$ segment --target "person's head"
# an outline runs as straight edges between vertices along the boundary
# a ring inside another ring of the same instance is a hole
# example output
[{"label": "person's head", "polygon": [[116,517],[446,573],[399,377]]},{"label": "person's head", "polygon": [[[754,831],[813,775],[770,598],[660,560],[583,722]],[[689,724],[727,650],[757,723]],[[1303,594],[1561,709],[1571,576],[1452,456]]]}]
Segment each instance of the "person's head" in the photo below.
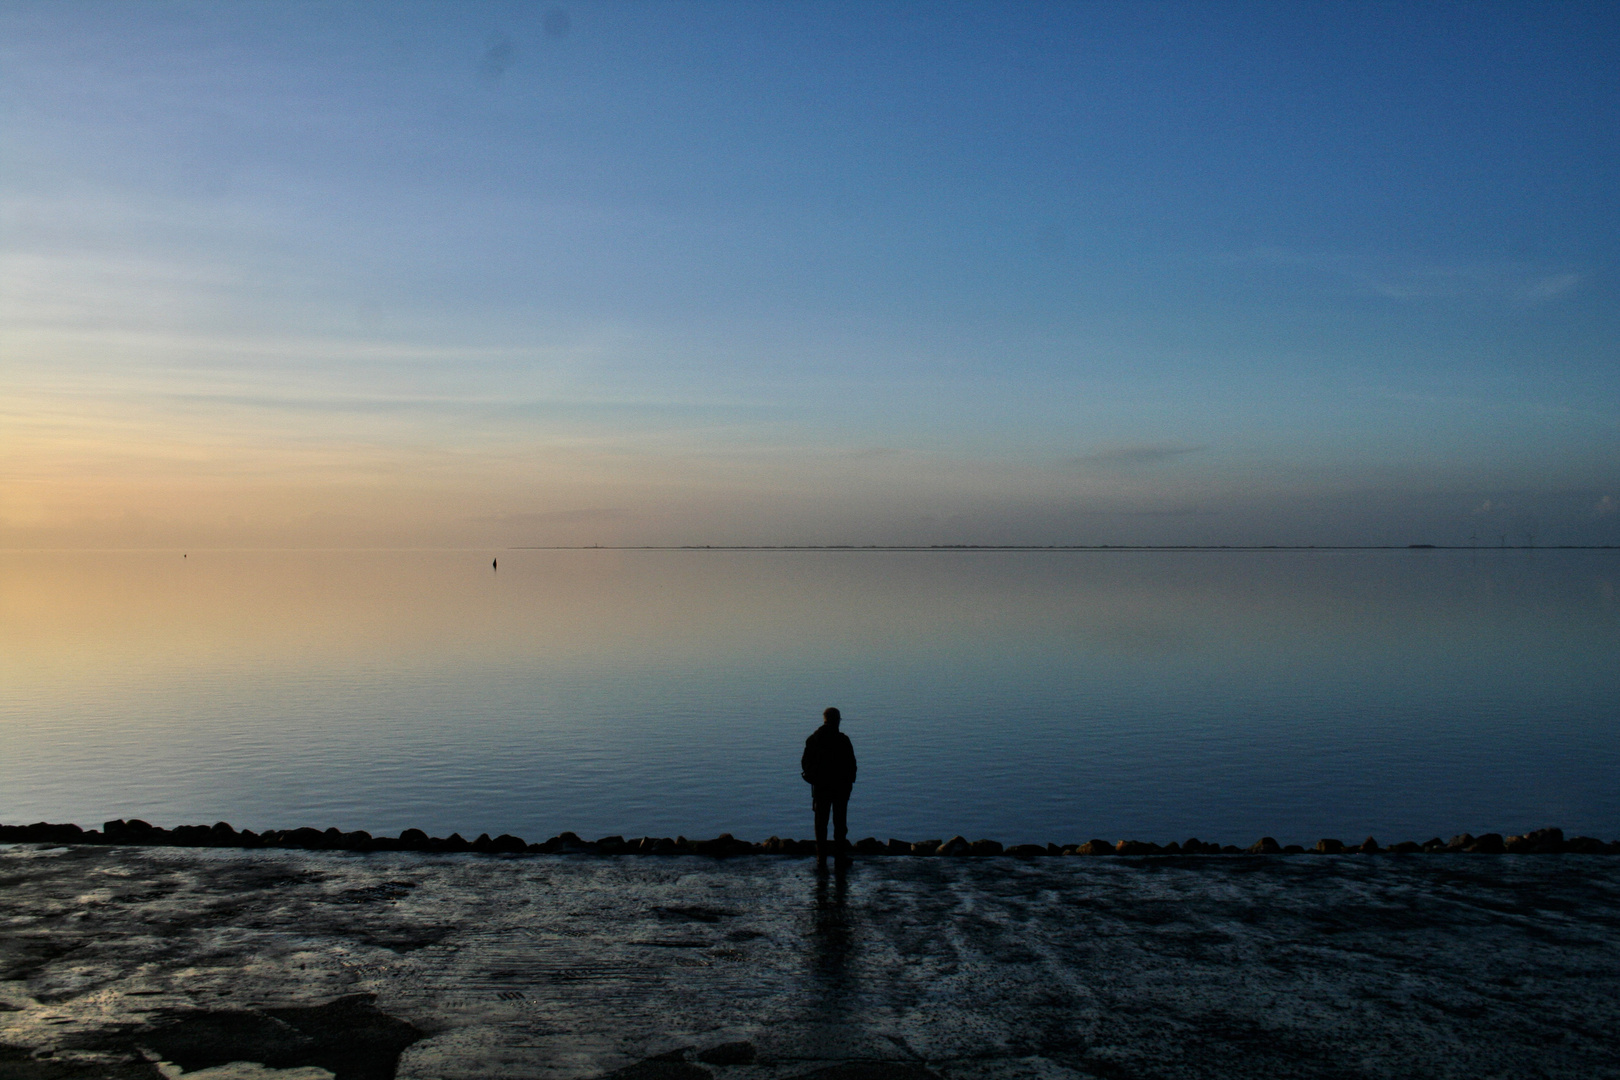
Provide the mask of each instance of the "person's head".
[{"label": "person's head", "polygon": [[835,707],[830,707],[824,710],[823,715],[824,725],[837,729],[841,720],[841,715],[839,709]]}]

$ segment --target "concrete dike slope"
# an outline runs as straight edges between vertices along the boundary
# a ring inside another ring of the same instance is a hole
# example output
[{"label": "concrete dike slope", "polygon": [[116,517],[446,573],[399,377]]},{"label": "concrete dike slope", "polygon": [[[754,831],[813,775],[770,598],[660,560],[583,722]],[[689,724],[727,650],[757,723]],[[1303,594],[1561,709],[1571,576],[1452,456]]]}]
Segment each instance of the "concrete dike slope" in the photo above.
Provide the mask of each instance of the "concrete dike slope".
[{"label": "concrete dike slope", "polygon": [[660,858],[489,856],[460,852],[34,841],[0,846],[0,1076],[8,1080],[463,1080],[1124,1080],[1179,1077],[1616,1077],[1620,1022],[1620,858],[1580,854],[1357,857],[860,857],[821,868],[806,858],[682,853]]},{"label": "concrete dike slope", "polygon": [[[772,837],[760,842],[741,841],[728,833],[709,839],[610,836],[588,841],[568,831],[536,844],[510,834],[482,835],[470,842],[455,832],[448,838],[432,837],[420,829],[405,829],[398,837],[374,836],[362,830],[300,828],[268,831],[237,830],[228,823],[160,828],[138,819],[107,821],[101,830],[86,830],[75,824],[0,825],[0,843],[97,844],[192,847],[274,848],[309,850],[384,851],[494,854],[705,855],[719,857],[746,855],[814,856],[815,841]],[[1607,842],[1591,837],[1566,838],[1561,828],[1549,827],[1514,835],[1462,833],[1447,840],[1403,841],[1384,848],[1371,836],[1358,844],[1325,837],[1309,848],[1264,837],[1245,847],[1193,839],[1163,844],[1134,840],[1005,845],[989,838],[970,841],[962,836],[913,842],[869,837],[849,845],[846,854],[864,856],[1018,857],[1148,855],[1395,854],[1445,853],[1496,854],[1620,854],[1620,841]]]}]

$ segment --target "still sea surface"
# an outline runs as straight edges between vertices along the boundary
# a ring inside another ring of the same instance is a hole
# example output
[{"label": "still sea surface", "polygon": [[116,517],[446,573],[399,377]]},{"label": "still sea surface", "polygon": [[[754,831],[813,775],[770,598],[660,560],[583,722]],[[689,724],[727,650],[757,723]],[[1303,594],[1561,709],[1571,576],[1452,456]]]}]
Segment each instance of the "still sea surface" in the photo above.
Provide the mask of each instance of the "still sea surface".
[{"label": "still sea surface", "polygon": [[810,809],[797,758],[823,707],[839,705],[861,765],[849,816],[854,837],[993,837],[1007,842],[1118,839],[1312,842],[1322,836],[1382,842],[1561,825],[1569,832],[1620,837],[1620,551],[633,551],[0,552],[0,822],[75,821],[88,827],[113,817],[258,828],[303,826],[524,835],[808,836]]}]

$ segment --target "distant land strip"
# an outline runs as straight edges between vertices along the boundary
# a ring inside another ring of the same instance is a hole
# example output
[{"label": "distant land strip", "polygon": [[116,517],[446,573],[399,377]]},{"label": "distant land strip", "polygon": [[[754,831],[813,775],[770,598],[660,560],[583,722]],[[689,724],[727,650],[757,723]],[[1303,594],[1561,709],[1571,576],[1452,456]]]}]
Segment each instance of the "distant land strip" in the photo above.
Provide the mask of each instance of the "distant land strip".
[{"label": "distant land strip", "polygon": [[1355,545],[1132,545],[1124,544],[1062,545],[935,544],[931,545],[831,544],[751,545],[513,545],[505,550],[742,551],[1126,551],[1332,551],[1415,550],[1478,551],[1620,550],[1620,545],[1445,545],[1415,543],[1411,544]]},{"label": "distant land strip", "polygon": [[[592,842],[573,833],[563,832],[542,843],[529,843],[510,833],[468,841],[455,832],[446,838],[432,837],[420,829],[405,829],[398,837],[374,836],[367,832],[304,827],[290,830],[238,831],[226,822],[163,829],[139,819],[106,821],[101,830],[85,830],[75,824],[0,825],[0,843],[79,844],[360,851],[399,851],[501,855],[696,855],[722,857],[749,855],[809,856],[817,854],[816,841],[774,837],[753,843],[724,833],[713,839],[606,836]],[[1620,855],[1620,841],[1607,842],[1591,837],[1566,838],[1560,828],[1550,827],[1515,835],[1461,833],[1450,840],[1405,841],[1384,848],[1373,837],[1352,845],[1336,839],[1322,839],[1309,849],[1299,845],[1281,845],[1269,835],[1244,848],[1193,839],[1163,845],[1137,840],[1108,841],[1097,839],[1070,845],[1024,843],[1007,846],[989,838],[971,841],[962,836],[916,842],[870,837],[845,846],[843,853],[863,856],[966,857],[1293,855],[1300,854],[1355,855],[1451,853]]]}]

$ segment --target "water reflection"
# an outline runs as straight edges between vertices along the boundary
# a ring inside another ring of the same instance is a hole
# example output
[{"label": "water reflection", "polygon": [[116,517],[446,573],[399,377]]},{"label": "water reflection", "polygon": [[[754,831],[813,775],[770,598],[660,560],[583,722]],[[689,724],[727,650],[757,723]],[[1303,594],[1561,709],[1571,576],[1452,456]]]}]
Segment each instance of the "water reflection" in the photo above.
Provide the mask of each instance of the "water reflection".
[{"label": "water reflection", "polygon": [[477,833],[804,836],[798,761],[805,728],[831,700],[859,719],[858,836],[991,836],[1007,842],[1200,835],[1243,844],[1264,833],[1303,843],[1334,834],[1399,839],[1558,825],[1619,836],[1620,609],[1613,590],[1620,552],[1124,553],[508,552],[457,552],[0,553],[0,820],[159,821]]},{"label": "water reflection", "polygon": [[848,1042],[848,1034],[861,1026],[855,1003],[859,995],[853,954],[856,947],[856,929],[849,903],[849,860],[835,857],[830,864],[818,861],[814,873],[813,900],[809,914],[807,941],[809,1003],[805,1026],[827,1042]]}]

